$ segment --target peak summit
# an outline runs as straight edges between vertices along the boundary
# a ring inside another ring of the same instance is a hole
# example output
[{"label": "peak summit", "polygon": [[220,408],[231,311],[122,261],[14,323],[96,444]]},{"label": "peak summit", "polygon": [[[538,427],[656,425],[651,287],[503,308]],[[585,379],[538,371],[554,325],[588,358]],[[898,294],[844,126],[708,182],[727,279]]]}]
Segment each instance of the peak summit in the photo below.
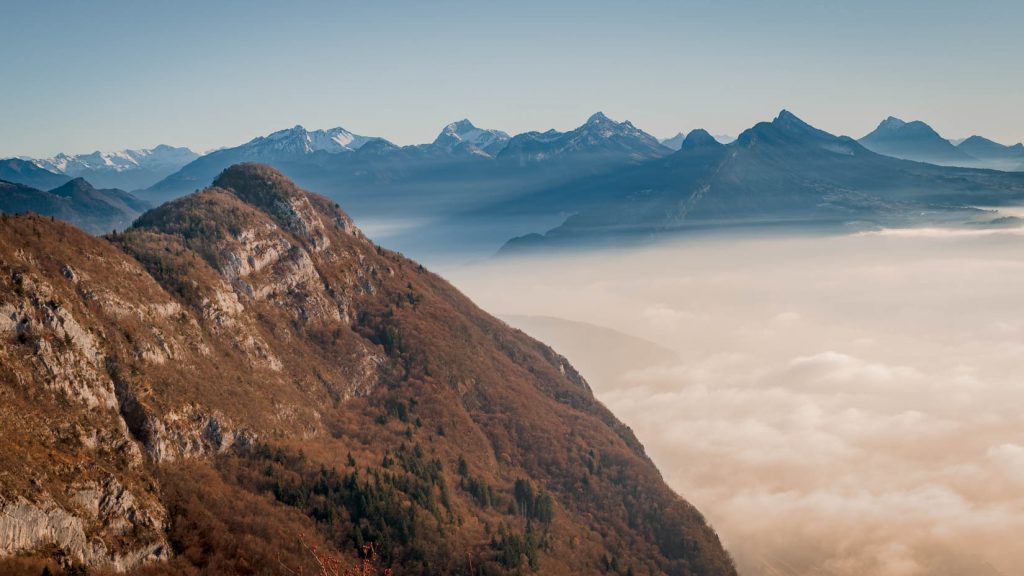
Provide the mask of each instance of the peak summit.
[{"label": "peak summit", "polygon": [[585,124],[592,124],[601,123],[612,122],[612,120],[606,116],[603,112],[598,111],[589,117]]},{"label": "peak summit", "polygon": [[897,129],[907,124],[902,120],[893,116],[889,116],[879,124],[878,128],[883,129]]},{"label": "peak summit", "polygon": [[783,108],[774,120],[773,123],[780,126],[790,126],[809,127],[811,126],[791,112]]},{"label": "peak summit", "polygon": [[717,141],[710,133],[703,129],[693,129],[686,137],[681,146],[681,150],[714,149],[724,148],[724,145]]},{"label": "peak summit", "polygon": [[213,186],[233,191],[239,198],[258,206],[268,206],[280,201],[289,201],[300,193],[298,187],[282,173],[275,169],[264,164],[252,163],[243,163],[229,166],[214,180]]},{"label": "peak summit", "polygon": [[476,129],[476,127],[469,119],[465,118],[451,123],[446,126],[445,130],[457,133],[461,133]]},{"label": "peak summit", "polygon": [[469,119],[464,119],[448,124],[437,137],[433,144],[449,151],[463,145],[468,145],[489,156],[496,155],[510,139],[509,135],[499,130],[477,128]]}]

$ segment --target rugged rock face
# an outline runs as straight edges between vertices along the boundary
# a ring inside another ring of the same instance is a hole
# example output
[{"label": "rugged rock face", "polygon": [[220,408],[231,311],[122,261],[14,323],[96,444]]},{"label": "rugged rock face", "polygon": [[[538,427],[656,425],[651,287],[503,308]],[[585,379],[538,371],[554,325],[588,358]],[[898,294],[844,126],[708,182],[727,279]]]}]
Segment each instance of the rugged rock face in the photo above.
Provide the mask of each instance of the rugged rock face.
[{"label": "rugged rock face", "polygon": [[699,513],[667,488],[632,433],[594,399],[586,383],[560,355],[486,314],[424,267],[370,243],[334,203],[303,191],[267,166],[243,165],[229,168],[209,188],[146,213],[126,233],[95,239],[66,224],[35,216],[4,217],[0,224],[0,499],[0,556],[35,554],[93,566],[153,573],[275,573],[280,561],[294,566],[306,560],[296,542],[298,531],[344,557],[372,541],[398,573],[576,573],[734,574],[732,563]]}]

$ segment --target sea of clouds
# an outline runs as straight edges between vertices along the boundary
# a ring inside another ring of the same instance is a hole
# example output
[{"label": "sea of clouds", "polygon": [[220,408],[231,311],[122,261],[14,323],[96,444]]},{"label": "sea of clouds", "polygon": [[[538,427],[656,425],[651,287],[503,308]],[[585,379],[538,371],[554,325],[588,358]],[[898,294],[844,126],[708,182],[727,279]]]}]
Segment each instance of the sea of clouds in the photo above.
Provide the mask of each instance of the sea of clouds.
[{"label": "sea of clouds", "polygon": [[652,356],[620,359],[613,371],[602,356],[638,354],[636,345],[573,346],[580,329],[534,334],[567,354],[589,380],[599,398],[635,431],[671,486],[706,513],[745,575],[989,576],[1017,574],[1024,561],[1024,400],[1024,240],[1017,232],[981,233],[921,230],[836,237],[770,238],[695,238],[647,249],[595,252],[558,257],[493,261],[443,272],[484,308],[531,332],[530,316],[547,316],[608,327],[672,351],[675,359],[651,363]]}]

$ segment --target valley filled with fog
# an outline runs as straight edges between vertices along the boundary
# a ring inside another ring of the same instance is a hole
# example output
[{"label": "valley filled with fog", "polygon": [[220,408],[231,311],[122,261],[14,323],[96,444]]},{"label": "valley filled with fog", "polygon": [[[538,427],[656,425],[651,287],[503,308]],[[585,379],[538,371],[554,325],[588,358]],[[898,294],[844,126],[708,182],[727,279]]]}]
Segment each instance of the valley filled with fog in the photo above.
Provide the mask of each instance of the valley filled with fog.
[{"label": "valley filled with fog", "polygon": [[634,430],[671,486],[700,509],[720,533],[743,575],[1012,575],[1024,561],[1019,535],[1024,526],[1024,386],[1020,374],[1024,352],[1024,235],[1019,231],[915,230],[828,237],[772,238],[705,237],[645,249],[580,253],[557,257],[497,260],[439,271],[481,306],[560,350],[580,369],[602,401]]}]

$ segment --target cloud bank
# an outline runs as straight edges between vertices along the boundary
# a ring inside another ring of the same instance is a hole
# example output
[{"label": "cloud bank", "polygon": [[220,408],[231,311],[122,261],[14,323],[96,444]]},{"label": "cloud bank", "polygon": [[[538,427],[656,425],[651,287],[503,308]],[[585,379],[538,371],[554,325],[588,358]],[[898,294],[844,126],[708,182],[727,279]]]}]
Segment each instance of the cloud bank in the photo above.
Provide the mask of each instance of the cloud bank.
[{"label": "cloud bank", "polygon": [[1015,574],[1024,560],[1018,537],[1024,527],[1024,360],[1024,237],[1010,234],[877,234],[831,238],[694,240],[648,250],[600,252],[584,256],[494,262],[444,273],[485,308],[495,313],[551,316],[610,327],[672,350],[676,358],[652,364],[649,357],[616,363],[622,370],[608,370],[607,355],[637,354],[635,346],[572,347],[571,332],[545,332],[550,345],[567,349],[602,401],[634,429],[670,484],[708,516],[746,575],[910,576],[915,575],[982,576]]}]

